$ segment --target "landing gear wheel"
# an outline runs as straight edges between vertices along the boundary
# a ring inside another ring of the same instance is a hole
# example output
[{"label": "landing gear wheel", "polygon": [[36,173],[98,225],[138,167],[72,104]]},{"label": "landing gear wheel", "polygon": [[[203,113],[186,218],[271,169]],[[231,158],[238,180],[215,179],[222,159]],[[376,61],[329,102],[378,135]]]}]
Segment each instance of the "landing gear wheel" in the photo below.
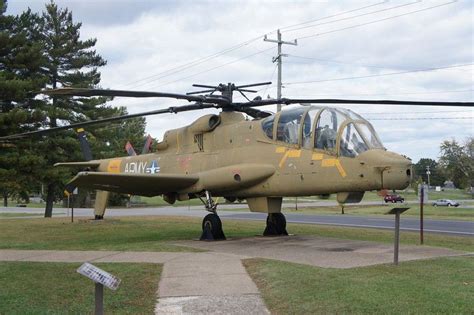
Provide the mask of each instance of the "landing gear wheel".
[{"label": "landing gear wheel", "polygon": [[222,227],[222,223],[218,215],[213,213],[210,213],[204,217],[202,224],[202,229],[203,231],[200,240],[225,240],[226,238],[223,232]]},{"label": "landing gear wheel", "polygon": [[265,236],[277,236],[288,235],[288,234],[286,230],[286,221],[285,216],[281,213],[269,213],[267,217],[265,230],[263,234]]}]

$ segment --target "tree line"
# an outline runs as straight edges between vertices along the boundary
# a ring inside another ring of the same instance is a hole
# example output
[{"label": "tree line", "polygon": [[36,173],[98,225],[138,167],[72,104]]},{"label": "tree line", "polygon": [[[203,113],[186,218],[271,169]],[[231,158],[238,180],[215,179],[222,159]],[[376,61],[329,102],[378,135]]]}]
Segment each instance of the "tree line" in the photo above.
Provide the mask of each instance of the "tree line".
[{"label": "tree line", "polygon": [[[96,39],[82,39],[80,35],[81,23],[74,21],[71,11],[66,8],[60,8],[52,1],[46,4],[42,13],[38,14],[28,9],[18,15],[6,15],[7,0],[0,0],[0,136],[8,135],[85,121],[126,114],[126,108],[111,107],[107,102],[112,98],[97,97],[93,98],[62,98],[58,97],[46,98],[32,95],[30,91],[39,91],[46,88],[74,87],[87,88],[99,88],[101,77],[99,69],[107,63],[94,49]],[[58,162],[83,160],[75,131],[71,130],[43,137],[34,137],[8,143],[0,143],[0,191],[5,207],[10,197],[22,197],[27,200],[29,194],[42,191],[46,202],[45,217],[51,217],[53,203],[62,199],[65,183],[72,178],[76,170],[52,167]],[[128,141],[137,144],[143,142],[145,130],[145,118],[138,118],[103,127],[99,125],[87,131],[89,140],[95,159],[124,155],[124,144]]]},{"label": "tree line", "polygon": [[414,184],[423,182],[428,183],[428,176],[427,172],[429,169],[430,175],[429,184],[432,186],[443,186],[446,181],[452,181],[456,188],[467,189],[474,187],[474,137],[468,137],[463,145],[454,139],[443,141],[440,146],[440,156],[438,161],[428,158],[421,158],[414,166]]}]

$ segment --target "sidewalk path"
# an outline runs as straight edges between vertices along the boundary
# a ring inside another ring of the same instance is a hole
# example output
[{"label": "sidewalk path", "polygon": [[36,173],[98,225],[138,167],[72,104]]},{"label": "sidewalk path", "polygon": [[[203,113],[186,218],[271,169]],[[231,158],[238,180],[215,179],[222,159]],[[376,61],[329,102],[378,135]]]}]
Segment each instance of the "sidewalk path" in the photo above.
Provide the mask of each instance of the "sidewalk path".
[{"label": "sidewalk path", "polygon": [[155,310],[155,314],[269,314],[257,288],[247,273],[240,260],[247,257],[230,254],[209,252],[205,253],[144,252],[94,251],[66,251],[44,250],[0,250],[0,261],[62,262],[118,262],[141,263],[157,263],[164,264],[158,290],[158,303]]}]

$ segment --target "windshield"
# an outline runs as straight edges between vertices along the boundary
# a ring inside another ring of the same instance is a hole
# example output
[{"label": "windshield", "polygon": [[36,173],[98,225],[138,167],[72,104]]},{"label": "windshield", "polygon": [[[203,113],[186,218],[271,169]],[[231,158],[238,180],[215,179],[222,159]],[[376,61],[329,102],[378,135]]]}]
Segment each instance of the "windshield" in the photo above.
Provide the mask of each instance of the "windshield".
[{"label": "windshield", "polygon": [[357,126],[360,131],[366,140],[370,148],[378,149],[382,149],[384,148],[378,136],[372,126],[367,122],[368,123],[357,123]]},{"label": "windshield", "polygon": [[[327,151],[331,154],[337,154],[348,157],[354,157],[361,153],[370,149],[384,149],[383,145],[371,124],[361,116],[348,109],[312,106],[298,106],[284,109],[279,115],[273,115],[261,120],[262,128],[264,133],[268,138],[293,145],[299,145],[306,149],[318,149]],[[275,131],[276,139],[272,138]],[[277,123],[274,119],[278,119]]]},{"label": "windshield", "polygon": [[340,143],[340,155],[348,157],[354,157],[363,152],[367,151],[369,148],[367,144],[364,141],[355,127],[354,123],[349,123],[344,129],[341,136]]}]

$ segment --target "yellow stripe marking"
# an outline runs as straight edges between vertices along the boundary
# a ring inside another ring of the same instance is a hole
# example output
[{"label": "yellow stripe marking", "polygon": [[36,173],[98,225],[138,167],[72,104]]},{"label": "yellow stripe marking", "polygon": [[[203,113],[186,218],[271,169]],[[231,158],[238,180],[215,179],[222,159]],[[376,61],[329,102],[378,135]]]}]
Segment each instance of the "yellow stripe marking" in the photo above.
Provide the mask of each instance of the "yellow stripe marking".
[{"label": "yellow stripe marking", "polygon": [[335,165],[339,172],[342,177],[346,177],[347,174],[346,173],[339,160],[336,160]]},{"label": "yellow stripe marking", "polygon": [[285,162],[288,157],[289,153],[289,151],[286,151],[281,160],[280,159],[279,167],[282,168]]},{"label": "yellow stripe marking", "polygon": [[289,149],[285,147],[277,147],[275,151],[277,153],[284,153],[279,163],[279,167],[282,168],[288,157],[289,158],[299,158],[301,155],[301,150],[295,149]]},{"label": "yellow stripe marking", "polygon": [[330,158],[332,159],[323,159],[321,162],[321,166],[324,167],[336,167],[338,171],[342,177],[346,177],[347,175],[339,160],[338,159],[334,159]]},{"label": "yellow stripe marking", "polygon": [[107,168],[107,172],[112,173],[120,173],[121,161],[122,163],[122,161],[118,159],[116,160],[111,160],[108,165]]},{"label": "yellow stripe marking", "polygon": [[291,149],[288,152],[288,157],[295,158],[299,158],[301,155],[301,150]]},{"label": "yellow stripe marking", "polygon": [[319,153],[313,153],[312,156],[312,160],[318,160],[316,161],[323,160],[323,154]]}]

